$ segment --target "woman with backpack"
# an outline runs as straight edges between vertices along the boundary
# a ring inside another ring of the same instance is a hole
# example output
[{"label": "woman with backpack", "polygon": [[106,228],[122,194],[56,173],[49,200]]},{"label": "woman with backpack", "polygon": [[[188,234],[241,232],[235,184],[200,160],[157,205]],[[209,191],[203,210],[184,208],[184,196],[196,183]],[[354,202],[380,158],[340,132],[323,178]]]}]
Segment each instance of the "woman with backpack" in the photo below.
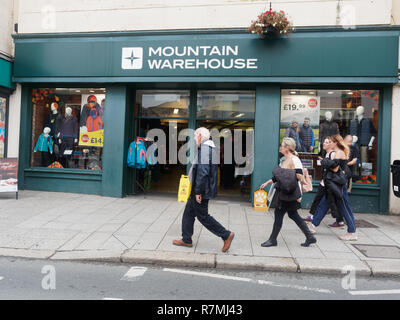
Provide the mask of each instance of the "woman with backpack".
[{"label": "woman with backpack", "polygon": [[[324,159],[326,164],[322,163],[323,167],[325,165],[328,169],[324,180],[327,185],[327,189],[331,188],[329,192],[334,194],[337,199],[336,203],[340,214],[346,222],[347,226],[347,233],[339,238],[343,240],[357,240],[355,220],[353,212],[349,203],[347,188],[347,183],[349,172],[347,165],[349,154],[349,148],[340,135],[335,135],[330,137],[332,144],[332,148],[335,152],[333,156],[334,162],[328,158]],[[325,195],[321,200],[313,217],[312,221],[309,225],[310,230],[314,233],[316,232],[316,228],[321,222],[328,210],[330,205]]]},{"label": "woman with backpack", "polygon": [[284,157],[278,167],[273,170],[273,178],[267,181],[259,187],[263,189],[270,184],[275,183],[276,192],[274,197],[275,201],[275,214],[273,229],[271,234],[268,240],[261,244],[261,246],[266,247],[277,246],[277,237],[282,227],[284,214],[288,212],[289,217],[294,221],[305,235],[307,240],[300,246],[308,247],[311,244],[316,243],[316,239],[312,234],[307,226],[306,222],[302,219],[297,210],[300,208],[302,194],[301,189],[300,182],[303,176],[303,167],[296,151],[296,143],[294,139],[290,138],[284,138],[281,145],[280,150]]}]

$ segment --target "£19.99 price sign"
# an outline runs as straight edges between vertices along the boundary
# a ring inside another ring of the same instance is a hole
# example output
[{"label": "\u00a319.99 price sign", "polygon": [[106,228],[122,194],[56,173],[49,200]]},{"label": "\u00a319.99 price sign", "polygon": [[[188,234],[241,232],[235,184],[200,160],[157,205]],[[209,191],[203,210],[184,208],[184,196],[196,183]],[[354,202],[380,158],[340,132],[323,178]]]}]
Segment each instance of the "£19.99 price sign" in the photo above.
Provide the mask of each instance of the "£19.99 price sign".
[{"label": "\u00a319.99 price sign", "polygon": [[281,103],[281,125],[285,126],[290,124],[295,119],[299,124],[302,124],[305,118],[310,118],[310,126],[319,126],[320,110],[320,97],[316,96],[296,95],[288,95],[282,96]]}]

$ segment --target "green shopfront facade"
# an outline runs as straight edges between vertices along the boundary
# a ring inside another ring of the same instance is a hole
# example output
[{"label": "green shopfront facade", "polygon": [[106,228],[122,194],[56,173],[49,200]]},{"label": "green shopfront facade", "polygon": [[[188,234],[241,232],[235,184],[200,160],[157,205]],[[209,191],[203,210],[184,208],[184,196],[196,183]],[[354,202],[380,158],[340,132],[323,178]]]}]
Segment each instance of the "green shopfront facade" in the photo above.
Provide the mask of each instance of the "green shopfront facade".
[{"label": "green shopfront facade", "polygon": [[[199,91],[223,92],[236,91],[255,93],[254,130],[254,167],[251,183],[251,191],[256,190],[260,184],[270,178],[272,170],[278,163],[282,124],[281,104],[284,96],[297,93],[301,96],[315,94],[319,102],[330,101],[323,96],[337,93],[338,101],[351,111],[359,105],[352,105],[345,95],[349,94],[372,97],[377,105],[371,109],[371,121],[375,126],[374,154],[370,156],[371,168],[372,183],[354,183],[350,199],[355,212],[388,212],[389,199],[391,98],[393,85],[397,82],[399,35],[398,31],[384,30],[347,31],[335,30],[299,30],[286,38],[261,39],[240,30],[212,31],[151,32],[15,35],[15,60],[13,81],[22,85],[22,97],[19,166],[19,189],[27,189],[96,194],[115,197],[122,197],[133,193],[134,172],[128,167],[126,162],[129,143],[135,138],[138,113],[137,106],[137,93],[145,90],[174,91],[185,91],[188,95],[188,110],[186,118],[188,128],[195,128],[199,124],[196,112]],[[62,88],[77,92],[99,92],[100,97],[105,94],[107,106],[104,110],[104,143],[101,154],[102,170],[90,170],[75,167],[51,168],[35,165],[32,152],[35,142],[32,136],[35,124],[35,96],[40,88],[49,88],[63,94]],[[314,193],[304,195],[303,207],[310,207]],[[315,174],[315,190],[319,182]]]}]

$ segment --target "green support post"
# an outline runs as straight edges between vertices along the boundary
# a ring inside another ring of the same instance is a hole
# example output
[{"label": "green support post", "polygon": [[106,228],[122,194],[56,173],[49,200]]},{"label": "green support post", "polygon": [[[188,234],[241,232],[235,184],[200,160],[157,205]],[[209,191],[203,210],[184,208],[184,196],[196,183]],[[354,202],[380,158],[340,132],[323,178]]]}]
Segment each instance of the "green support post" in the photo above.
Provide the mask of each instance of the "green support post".
[{"label": "green support post", "polygon": [[254,168],[252,178],[252,193],[251,197],[253,202],[254,191],[257,190],[262,183],[271,178],[273,169],[275,168],[278,163],[279,149],[280,109],[280,87],[276,86],[258,85],[256,88],[256,105],[255,118],[254,141]]}]

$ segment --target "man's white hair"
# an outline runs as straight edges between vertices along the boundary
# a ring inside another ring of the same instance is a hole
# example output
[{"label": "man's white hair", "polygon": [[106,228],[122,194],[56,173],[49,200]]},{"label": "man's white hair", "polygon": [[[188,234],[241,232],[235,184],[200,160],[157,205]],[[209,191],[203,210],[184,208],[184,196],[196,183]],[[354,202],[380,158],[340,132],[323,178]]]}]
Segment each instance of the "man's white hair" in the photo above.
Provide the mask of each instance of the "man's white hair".
[{"label": "man's white hair", "polygon": [[195,134],[200,134],[202,138],[201,140],[204,141],[204,140],[208,140],[210,137],[210,132],[207,128],[203,127],[199,127],[201,128],[196,129]]}]

